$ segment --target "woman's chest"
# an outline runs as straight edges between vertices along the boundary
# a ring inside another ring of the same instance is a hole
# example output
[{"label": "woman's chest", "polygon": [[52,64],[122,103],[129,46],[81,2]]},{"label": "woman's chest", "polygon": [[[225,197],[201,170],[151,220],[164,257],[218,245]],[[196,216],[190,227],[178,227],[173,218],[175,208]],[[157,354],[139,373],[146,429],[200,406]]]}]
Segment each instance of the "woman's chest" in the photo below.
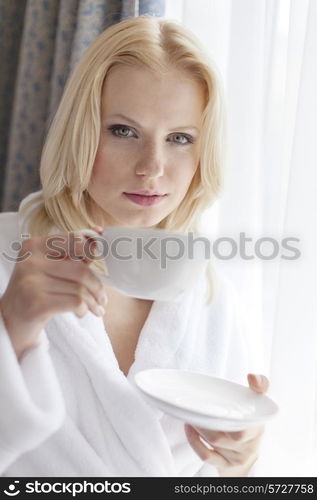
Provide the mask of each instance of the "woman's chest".
[{"label": "woman's chest", "polygon": [[114,303],[107,304],[106,313],[103,319],[106,331],[110,340],[112,347],[120,368],[126,376],[135,358],[135,352],[139,337],[149,313],[152,305],[152,301],[142,301],[136,300],[132,303],[131,300],[125,303],[117,304],[114,308]]}]

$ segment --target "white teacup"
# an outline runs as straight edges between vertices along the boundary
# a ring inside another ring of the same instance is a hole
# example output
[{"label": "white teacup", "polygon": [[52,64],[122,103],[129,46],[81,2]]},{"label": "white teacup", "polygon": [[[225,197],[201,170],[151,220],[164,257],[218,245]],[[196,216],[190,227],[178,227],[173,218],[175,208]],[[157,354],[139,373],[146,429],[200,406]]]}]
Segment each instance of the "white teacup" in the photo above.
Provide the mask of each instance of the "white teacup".
[{"label": "white teacup", "polygon": [[208,258],[205,254],[205,247],[201,242],[193,243],[194,237],[192,233],[184,234],[170,232],[160,229],[121,227],[105,227],[102,236],[89,228],[79,231],[88,237],[93,237],[97,243],[98,251],[98,260],[102,261],[105,266],[107,275],[99,275],[111,287],[126,295],[141,299],[165,301],[175,299],[185,291],[191,288],[201,277],[206,268]]}]

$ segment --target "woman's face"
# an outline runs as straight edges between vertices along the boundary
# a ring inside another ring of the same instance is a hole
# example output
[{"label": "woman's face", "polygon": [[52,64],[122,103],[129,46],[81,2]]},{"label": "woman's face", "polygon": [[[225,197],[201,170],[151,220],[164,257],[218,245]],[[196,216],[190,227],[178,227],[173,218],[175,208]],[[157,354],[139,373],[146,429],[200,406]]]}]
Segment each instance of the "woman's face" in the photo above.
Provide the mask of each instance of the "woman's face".
[{"label": "woman's face", "polygon": [[92,177],[88,189],[90,196],[104,212],[103,220],[95,220],[98,224],[146,227],[155,226],[176,208],[184,198],[193,177],[199,165],[199,143],[204,103],[204,95],[202,87],[186,73],[171,69],[167,75],[160,77],[146,69],[134,68],[119,65],[112,68],[105,81],[102,94],[102,120],[100,141],[94,164]]}]

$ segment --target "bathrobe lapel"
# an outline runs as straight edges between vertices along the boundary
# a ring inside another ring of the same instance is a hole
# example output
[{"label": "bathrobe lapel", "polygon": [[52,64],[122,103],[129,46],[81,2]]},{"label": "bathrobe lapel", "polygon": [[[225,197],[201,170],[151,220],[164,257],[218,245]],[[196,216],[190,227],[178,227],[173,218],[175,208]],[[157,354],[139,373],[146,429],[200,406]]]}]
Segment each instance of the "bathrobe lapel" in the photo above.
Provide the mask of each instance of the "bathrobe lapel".
[{"label": "bathrobe lapel", "polygon": [[120,370],[109,339],[105,331],[102,319],[88,312],[84,318],[79,319],[72,313],[65,313],[55,316],[46,326],[47,333],[52,342],[56,342],[67,357],[75,354],[90,380],[91,385],[116,436],[121,442],[125,451],[122,461],[131,460],[136,462],[141,474],[155,476],[175,475],[175,465],[167,439],[160,423],[161,412],[148,403],[134,383],[134,374],[143,369],[156,367],[187,366],[187,359],[181,353],[188,352],[187,348],[183,351],[182,344],[188,336],[188,327],[193,298],[193,293],[186,293],[176,302],[154,302],[140,335],[134,362],[126,378]]}]

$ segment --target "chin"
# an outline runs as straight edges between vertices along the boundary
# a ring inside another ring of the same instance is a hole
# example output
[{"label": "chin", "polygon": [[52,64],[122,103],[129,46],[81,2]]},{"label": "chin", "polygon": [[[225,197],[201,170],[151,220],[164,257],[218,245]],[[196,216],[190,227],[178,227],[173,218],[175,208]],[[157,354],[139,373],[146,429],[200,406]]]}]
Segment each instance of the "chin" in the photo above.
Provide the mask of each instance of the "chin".
[{"label": "chin", "polygon": [[124,225],[132,227],[153,228],[158,225],[161,221],[161,219],[153,219],[151,220],[138,220],[130,221],[132,220],[126,221],[126,223],[122,225]]},{"label": "chin", "polygon": [[118,223],[118,225],[130,227],[134,227],[153,228],[159,224],[166,216],[165,214],[163,218],[161,217],[163,216],[155,216],[157,217],[151,216],[136,216],[131,214],[131,216],[129,217],[121,217],[117,219]]}]

